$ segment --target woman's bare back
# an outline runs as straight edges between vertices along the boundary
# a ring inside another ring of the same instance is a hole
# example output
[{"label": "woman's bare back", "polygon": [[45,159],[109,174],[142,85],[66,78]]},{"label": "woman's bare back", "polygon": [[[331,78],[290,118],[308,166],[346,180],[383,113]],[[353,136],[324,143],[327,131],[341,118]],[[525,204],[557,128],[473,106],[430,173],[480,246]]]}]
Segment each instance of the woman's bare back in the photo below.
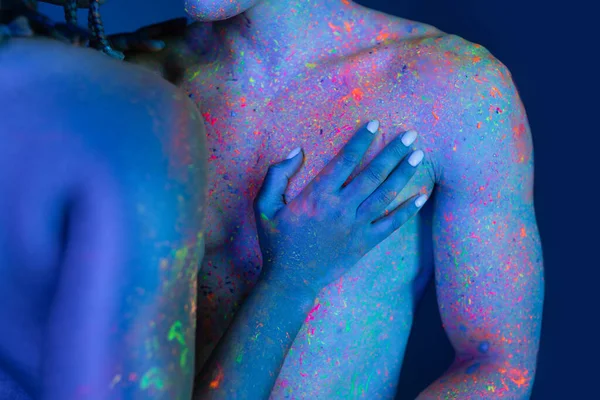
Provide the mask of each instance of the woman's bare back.
[{"label": "woman's bare back", "polygon": [[93,50],[79,49],[46,39],[11,39],[0,47],[0,243],[0,369],[30,396],[44,398],[103,398],[189,398],[192,384],[195,326],[195,290],[197,265],[204,253],[201,227],[204,178],[204,128],[196,109],[178,89],[149,72],[115,61]]}]

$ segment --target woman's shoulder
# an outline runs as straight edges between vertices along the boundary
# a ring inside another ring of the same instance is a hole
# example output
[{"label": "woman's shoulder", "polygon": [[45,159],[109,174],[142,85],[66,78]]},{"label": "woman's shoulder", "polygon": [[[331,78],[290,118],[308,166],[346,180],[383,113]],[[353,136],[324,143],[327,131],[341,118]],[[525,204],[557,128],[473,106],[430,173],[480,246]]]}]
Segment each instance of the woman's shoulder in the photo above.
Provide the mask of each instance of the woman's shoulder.
[{"label": "woman's shoulder", "polygon": [[166,156],[170,160],[201,154],[204,144],[204,129],[202,118],[193,102],[179,89],[155,74],[142,68],[113,59],[97,51],[70,46],[57,41],[37,39],[12,39],[0,46],[0,119],[3,123],[0,127],[0,137],[18,137],[37,143],[60,137],[62,141],[71,142],[121,164],[158,162]]},{"label": "woman's shoulder", "polygon": [[0,44],[0,112],[12,103],[29,104],[30,112],[61,108],[63,115],[89,113],[91,118],[100,112],[108,120],[113,116],[123,124],[127,119],[135,118],[139,119],[143,113],[160,125],[168,123],[170,119],[175,119],[180,126],[185,119],[202,120],[195,105],[184,92],[156,74],[141,67],[113,59],[97,51],[68,45],[57,41],[43,38],[32,39],[12,39]]},{"label": "woman's shoulder", "polygon": [[0,44],[0,82],[4,92],[13,88],[25,86],[34,82],[38,85],[44,82],[48,84],[60,80],[86,79],[91,83],[102,81],[108,85],[103,85],[104,91],[114,90],[119,88],[118,92],[141,92],[154,97],[162,95],[170,96],[179,90],[156,74],[134,65],[115,60],[97,51],[91,49],[73,46],[54,40],[43,38],[14,38]]}]

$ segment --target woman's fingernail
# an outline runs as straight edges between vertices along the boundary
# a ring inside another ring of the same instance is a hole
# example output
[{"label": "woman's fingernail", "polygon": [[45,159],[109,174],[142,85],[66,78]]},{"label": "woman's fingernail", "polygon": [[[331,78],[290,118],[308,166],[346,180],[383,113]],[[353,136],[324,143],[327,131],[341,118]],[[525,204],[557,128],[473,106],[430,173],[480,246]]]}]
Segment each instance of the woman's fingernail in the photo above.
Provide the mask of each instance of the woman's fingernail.
[{"label": "woman's fingernail", "polygon": [[401,140],[404,145],[408,147],[409,146],[414,142],[417,136],[417,132],[414,130],[409,130],[402,136]]},{"label": "woman's fingernail", "polygon": [[367,125],[367,130],[372,133],[376,133],[379,127],[379,121],[377,120],[371,120]]},{"label": "woman's fingernail", "polygon": [[286,158],[286,159],[290,159],[293,158],[300,153],[301,149],[301,147],[298,147],[296,148],[290,152]]},{"label": "woman's fingernail", "polygon": [[415,150],[409,157],[408,162],[411,166],[415,167],[422,161],[424,157],[424,153],[420,150]]},{"label": "woman's fingernail", "polygon": [[424,194],[421,194],[415,201],[415,203],[416,207],[420,208],[426,202],[428,198],[428,196]]}]

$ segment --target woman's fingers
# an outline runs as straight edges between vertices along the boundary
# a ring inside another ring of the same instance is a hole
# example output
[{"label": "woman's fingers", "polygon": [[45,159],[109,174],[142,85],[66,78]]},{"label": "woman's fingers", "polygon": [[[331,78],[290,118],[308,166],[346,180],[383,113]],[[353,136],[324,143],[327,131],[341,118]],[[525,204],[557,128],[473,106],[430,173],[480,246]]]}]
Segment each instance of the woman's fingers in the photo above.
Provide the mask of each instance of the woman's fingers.
[{"label": "woman's fingers", "polygon": [[338,190],[348,178],[354,170],[361,162],[365,154],[377,133],[379,126],[379,122],[374,119],[357,131],[354,135],[340,151],[322,170],[315,179],[319,181],[319,186],[325,187],[329,190]]},{"label": "woman's fingers", "polygon": [[372,221],[384,214],[386,208],[399,194],[414,175],[418,167],[423,160],[424,154],[422,150],[416,150],[402,160],[380,186],[368,197],[360,205],[357,210],[357,217],[365,220]]},{"label": "woman's fingers", "polygon": [[254,202],[254,206],[257,216],[266,217],[271,219],[279,209],[285,205],[284,198],[285,191],[287,188],[289,179],[296,173],[302,164],[303,158],[301,148],[298,147],[290,152],[286,159],[276,164],[271,165],[268,170],[266,176]]},{"label": "woman's fingers", "polygon": [[171,37],[177,37],[182,36],[186,33],[187,22],[187,18],[177,18],[143,27],[134,32],[114,34],[108,37],[113,47],[121,51],[157,52],[165,48],[165,42],[160,38]]},{"label": "woman's fingers", "polygon": [[405,157],[410,151],[410,147],[414,142],[417,136],[417,132],[413,130],[409,130],[396,138],[386,145],[382,151],[370,162],[368,166],[351,181],[343,190],[349,196],[357,200],[357,204],[361,203],[382,184],[397,166]]},{"label": "woman's fingers", "polygon": [[139,36],[134,33],[130,34],[120,34],[109,36],[108,38],[113,48],[123,52],[137,51],[146,53],[147,52],[155,52],[163,50],[165,47],[165,42],[161,40],[147,39],[140,38]]},{"label": "woman's fingers", "polygon": [[414,196],[399,206],[386,216],[372,223],[370,227],[372,238],[376,244],[382,241],[413,217],[422,207],[428,199],[428,195],[422,194],[417,196]]}]

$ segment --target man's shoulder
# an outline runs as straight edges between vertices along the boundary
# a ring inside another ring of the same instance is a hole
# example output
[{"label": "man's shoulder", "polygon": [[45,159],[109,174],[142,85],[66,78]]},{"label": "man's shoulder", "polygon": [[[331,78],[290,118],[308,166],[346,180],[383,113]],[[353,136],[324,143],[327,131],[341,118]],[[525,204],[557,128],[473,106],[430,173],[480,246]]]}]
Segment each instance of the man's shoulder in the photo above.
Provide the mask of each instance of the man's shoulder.
[{"label": "man's shoulder", "polygon": [[485,128],[485,121],[502,119],[502,115],[510,115],[514,112],[524,113],[519,97],[510,72],[506,66],[494,56],[482,45],[468,41],[458,36],[443,34],[435,37],[415,38],[402,44],[397,58],[390,65],[391,70],[399,72],[406,81],[405,85],[397,85],[403,89],[410,88],[423,106],[431,108],[436,124],[447,123],[446,127],[467,132]]},{"label": "man's shoulder", "polygon": [[433,90],[443,89],[443,95],[461,94],[465,90],[470,90],[487,86],[497,86],[512,87],[513,83],[508,68],[488,51],[484,46],[466,40],[459,36],[440,32],[431,35],[411,37],[391,43],[388,49],[391,61],[388,65],[389,73],[401,77],[409,78],[415,83],[426,85]]},{"label": "man's shoulder", "polygon": [[[386,72],[390,107],[407,108],[417,117],[418,129],[422,132],[439,171],[457,166],[456,160],[476,159],[483,152],[493,153],[494,146],[511,136],[515,127],[527,125],[525,113],[509,69],[483,46],[454,35],[440,34],[409,38],[397,41],[388,46],[389,54]],[[477,147],[480,152],[467,151]]]}]

